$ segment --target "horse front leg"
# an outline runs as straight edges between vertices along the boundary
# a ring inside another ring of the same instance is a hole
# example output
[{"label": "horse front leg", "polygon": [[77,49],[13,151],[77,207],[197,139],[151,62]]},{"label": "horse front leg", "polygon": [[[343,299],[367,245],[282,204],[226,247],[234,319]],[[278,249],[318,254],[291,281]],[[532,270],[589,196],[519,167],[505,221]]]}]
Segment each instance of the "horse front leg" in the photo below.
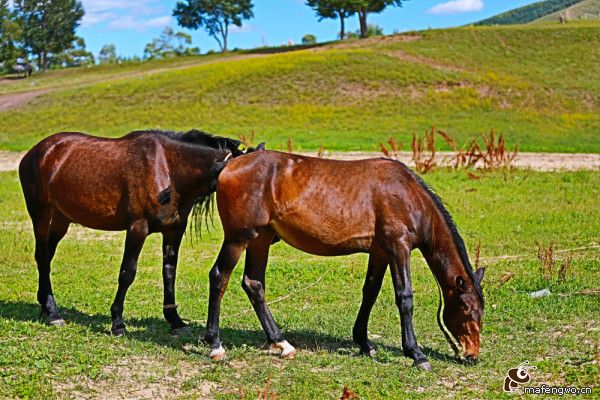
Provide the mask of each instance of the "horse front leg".
[{"label": "horse front leg", "polygon": [[123,314],[125,296],[128,289],[133,282],[136,274],[138,258],[148,233],[148,227],[146,221],[137,221],[131,225],[126,234],[125,247],[122,263],[120,268],[118,289],[113,303],[111,307],[111,312],[112,324],[111,331],[114,336],[121,336],[126,332],[126,328],[122,318]]},{"label": "horse front leg", "polygon": [[225,351],[221,345],[219,328],[220,308],[221,301],[228,284],[233,269],[237,263],[241,255],[245,249],[245,243],[235,242],[224,242],[214,265],[209,274],[209,298],[208,315],[205,338],[211,349],[210,358],[216,361],[222,360],[225,356]]},{"label": "horse front leg", "polygon": [[373,252],[369,255],[368,268],[362,292],[363,296],[362,302],[353,329],[353,340],[360,348],[360,354],[367,355],[371,357],[375,356],[375,349],[373,345],[368,339],[368,322],[371,311],[380,291],[388,262],[386,255],[377,252]]},{"label": "horse front leg", "polygon": [[162,271],[164,290],[163,313],[165,319],[171,326],[171,335],[177,336],[187,334],[191,331],[178,314],[177,309],[177,305],[175,301],[175,286],[178,258],[178,254],[183,235],[185,231],[185,224],[181,228],[163,233],[163,243],[162,247],[163,253],[163,267]]},{"label": "horse front leg", "polygon": [[271,349],[280,351],[281,358],[291,358],[296,354],[296,349],[285,340],[272,315],[266,302],[265,295],[266,288],[265,283],[265,271],[268,260],[269,248],[275,236],[274,233],[263,233],[249,243],[246,253],[245,269],[242,282],[242,286],[248,297],[254,309],[268,340]]},{"label": "horse front leg", "polygon": [[390,270],[394,287],[395,299],[400,313],[402,337],[402,347],[404,355],[413,359],[416,367],[427,371],[431,371],[431,366],[426,357],[418,345],[416,339],[413,326],[413,293],[410,276],[410,248],[404,244],[399,244],[398,249],[392,252],[390,256]]}]

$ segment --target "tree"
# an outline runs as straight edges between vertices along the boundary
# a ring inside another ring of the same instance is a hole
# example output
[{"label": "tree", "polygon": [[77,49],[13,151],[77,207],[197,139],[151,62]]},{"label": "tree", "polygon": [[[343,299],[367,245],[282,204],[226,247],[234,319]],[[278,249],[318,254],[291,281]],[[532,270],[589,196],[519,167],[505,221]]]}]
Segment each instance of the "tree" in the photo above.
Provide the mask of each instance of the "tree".
[{"label": "tree", "polygon": [[[368,24],[367,27],[367,37],[377,36],[381,36],[385,34],[384,33],[383,28],[375,24]],[[359,29],[354,32],[349,32],[348,34],[348,38],[357,39],[355,38],[360,38],[361,33],[360,29]]]},{"label": "tree", "polygon": [[99,53],[98,58],[100,64],[115,63],[119,60],[118,59],[116,53],[116,48],[114,44],[105,44],[101,49]]},{"label": "tree", "polygon": [[19,47],[19,43],[22,37],[22,29],[16,17],[16,13],[8,7],[8,0],[0,0],[0,71],[9,72],[15,63],[17,58],[25,56],[25,52]]},{"label": "tree", "polygon": [[81,37],[77,37],[74,42],[69,48],[62,52],[53,56],[50,60],[49,66],[53,68],[68,67],[78,67],[92,65],[95,63],[94,57],[92,53],[86,50],[85,40]]},{"label": "tree", "polygon": [[353,15],[357,11],[353,7],[352,1],[346,0],[307,0],[306,4],[315,10],[316,13],[319,17],[319,21],[326,19],[333,19],[340,18],[340,31],[339,36],[342,41],[345,37],[345,19]]},{"label": "tree", "polygon": [[230,25],[241,26],[243,20],[253,18],[253,7],[252,0],[186,0],[176,4],[173,14],[177,19],[179,25],[186,28],[193,29],[197,29],[202,26],[218,43],[222,52],[227,51],[227,42]]},{"label": "tree", "polygon": [[199,49],[186,47],[192,43],[192,39],[190,35],[182,32],[175,33],[172,28],[166,27],[158,38],[156,38],[146,45],[144,51],[144,59],[159,59],[178,56],[187,55],[199,54]]},{"label": "tree", "polygon": [[403,2],[407,0],[348,0],[351,8],[358,14],[360,26],[360,37],[364,38],[368,37],[368,32],[367,15],[370,13],[381,13],[388,5],[401,7]]},{"label": "tree", "polygon": [[311,34],[307,34],[302,37],[302,44],[305,45],[312,45],[317,43],[317,39],[315,35]]},{"label": "tree", "polygon": [[14,6],[23,27],[23,42],[27,50],[38,57],[38,63],[41,68],[47,69],[49,62],[49,55],[59,54],[70,48],[76,38],[75,31],[84,15],[84,11],[80,1],[76,0],[14,0]]}]

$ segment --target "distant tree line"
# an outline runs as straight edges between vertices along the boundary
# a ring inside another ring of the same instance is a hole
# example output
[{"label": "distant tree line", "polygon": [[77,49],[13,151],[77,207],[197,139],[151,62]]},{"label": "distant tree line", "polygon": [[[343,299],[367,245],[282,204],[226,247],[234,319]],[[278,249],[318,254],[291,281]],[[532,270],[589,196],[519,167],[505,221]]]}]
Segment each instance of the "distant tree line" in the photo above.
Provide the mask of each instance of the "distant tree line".
[{"label": "distant tree line", "polygon": [[[0,72],[10,72],[17,62],[32,59],[39,69],[80,66],[95,64],[94,56],[86,50],[85,41],[76,35],[76,29],[80,25],[84,12],[81,0],[12,0],[0,0]],[[229,35],[233,27],[242,27],[243,21],[253,17],[253,0],[181,0],[176,3],[173,13],[179,25],[190,30],[202,28],[217,41],[221,51],[227,51]],[[401,6],[405,0],[306,0],[306,4],[314,9],[320,20],[327,18],[340,20],[340,38],[357,37],[361,38],[384,33],[378,26],[367,23],[367,16],[372,13],[379,13],[389,6]],[[143,59],[156,59],[199,54],[201,49],[191,46],[192,40],[189,34],[182,32],[176,32],[167,26],[160,36],[145,45]],[[98,62],[103,64],[142,60],[138,57],[124,58],[117,56],[114,44],[107,44],[99,51]],[[355,15],[359,16],[359,31],[347,33],[345,26],[346,19]],[[316,44],[316,36],[308,34],[301,39],[304,44]]]},{"label": "distant tree line", "polygon": [[536,20],[545,16],[564,9],[582,1],[583,0],[547,0],[535,3],[503,13],[493,17],[478,22],[473,25],[496,25],[519,24],[530,22]]}]

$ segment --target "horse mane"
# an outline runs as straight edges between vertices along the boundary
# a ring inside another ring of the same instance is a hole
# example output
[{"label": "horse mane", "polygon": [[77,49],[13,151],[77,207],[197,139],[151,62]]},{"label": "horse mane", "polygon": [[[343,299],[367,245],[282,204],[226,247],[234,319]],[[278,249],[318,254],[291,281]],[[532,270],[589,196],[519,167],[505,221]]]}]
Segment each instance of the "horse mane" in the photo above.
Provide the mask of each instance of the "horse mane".
[{"label": "horse mane", "polygon": [[449,212],[445,206],[443,201],[439,195],[428,184],[424,182],[422,178],[400,161],[394,160],[398,162],[416,181],[427,194],[434,204],[442,216],[451,234],[456,249],[467,274],[471,279],[483,307],[484,300],[481,286],[475,278],[474,272],[469,260],[467,251],[463,240]]},{"label": "horse mane", "polygon": [[[234,158],[245,153],[238,148],[242,142],[238,140],[214,135],[200,130],[193,129],[185,132],[167,131],[153,129],[149,130],[131,132],[130,134],[139,134],[156,135],[164,137],[168,139],[195,146],[200,146],[225,151],[229,150]],[[190,213],[190,220],[189,227],[200,238],[203,221],[207,228],[212,225],[214,212],[214,191],[206,195],[199,196],[193,200],[192,209]]]},{"label": "horse mane", "polygon": [[133,132],[131,133],[143,133],[159,135],[167,138],[173,140],[194,145],[206,146],[215,149],[225,149],[231,151],[233,157],[244,154],[239,148],[242,142],[240,140],[214,135],[210,133],[195,129],[183,132],[172,131],[154,130],[149,130]]}]

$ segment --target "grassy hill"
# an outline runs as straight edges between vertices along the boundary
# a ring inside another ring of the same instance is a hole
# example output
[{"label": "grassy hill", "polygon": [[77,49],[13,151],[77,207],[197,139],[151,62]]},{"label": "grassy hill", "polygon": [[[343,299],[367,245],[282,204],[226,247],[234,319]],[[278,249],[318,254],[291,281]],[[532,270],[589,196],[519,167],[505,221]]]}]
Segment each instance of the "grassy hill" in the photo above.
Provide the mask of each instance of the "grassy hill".
[{"label": "grassy hill", "polygon": [[561,13],[567,14],[569,20],[573,20],[600,19],[600,0],[583,0],[565,9],[542,17],[533,22],[541,22],[558,21]]},{"label": "grassy hill", "polygon": [[583,0],[544,0],[508,11],[475,23],[475,25],[497,25],[520,24],[531,22],[541,18],[549,14],[562,12],[565,9],[582,1]]},{"label": "grassy hill", "polygon": [[131,130],[143,128],[186,129],[194,127],[234,136],[255,132],[257,140],[266,140],[270,148],[284,148],[289,136],[297,149],[316,149],[321,145],[330,150],[377,150],[379,142],[393,136],[406,144],[412,135],[434,125],[447,131],[462,143],[492,128],[507,135],[509,143],[518,142],[524,151],[600,152],[600,45],[600,22],[587,21],[568,24],[535,24],[523,26],[475,27],[417,32],[406,35],[330,44],[303,50],[269,54],[243,52],[148,63],[60,71],[39,75],[30,80],[1,82],[0,91],[4,96],[35,89],[43,93],[28,104],[0,112],[0,149],[23,150],[49,134],[64,130],[74,130],[109,136],[119,136]]}]

